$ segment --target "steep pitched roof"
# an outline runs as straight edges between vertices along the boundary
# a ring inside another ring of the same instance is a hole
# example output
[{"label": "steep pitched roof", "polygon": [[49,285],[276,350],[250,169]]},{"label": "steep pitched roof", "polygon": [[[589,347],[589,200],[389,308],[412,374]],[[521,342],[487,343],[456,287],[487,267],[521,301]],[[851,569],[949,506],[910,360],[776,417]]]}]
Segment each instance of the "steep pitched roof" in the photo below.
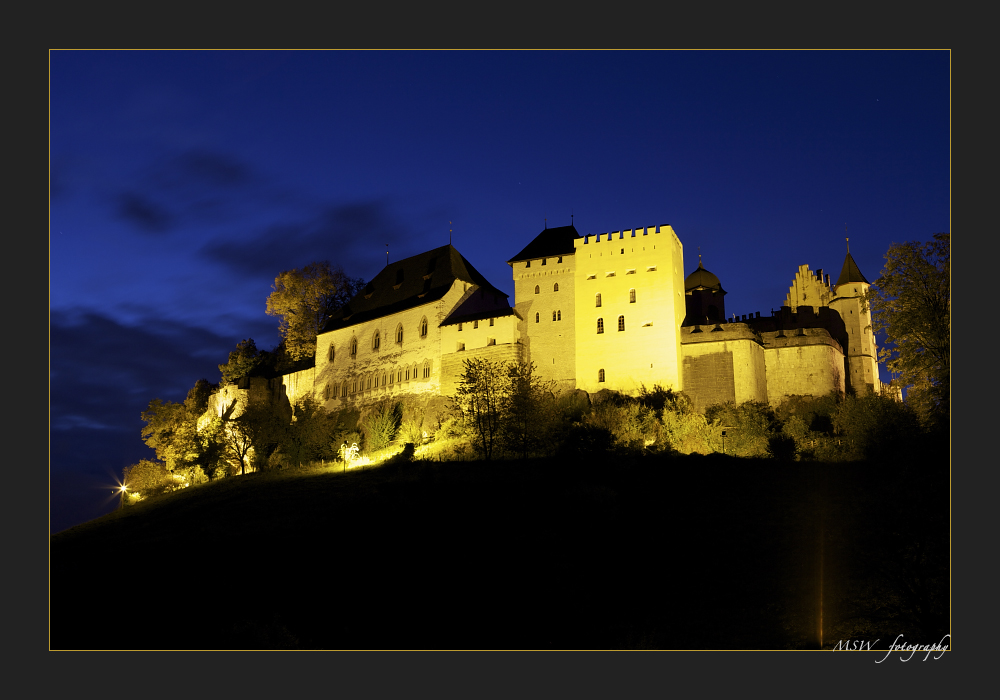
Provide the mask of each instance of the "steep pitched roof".
[{"label": "steep pitched roof", "polygon": [[861,282],[869,284],[868,280],[864,277],[849,251],[846,256],[842,270],[836,284],[837,286],[853,282]]},{"label": "steep pitched roof", "polygon": [[507,299],[509,295],[496,288],[463,257],[454,247],[449,244],[388,265],[357,295],[346,305],[332,316],[324,328],[324,332],[353,325],[439,300],[446,294],[457,279],[478,286],[487,292]]},{"label": "steep pitched roof", "polygon": [[522,261],[534,259],[567,255],[573,255],[575,251],[573,240],[583,237],[576,231],[575,226],[571,225],[543,230],[524,248],[515,256],[507,261],[508,265],[517,261]]}]

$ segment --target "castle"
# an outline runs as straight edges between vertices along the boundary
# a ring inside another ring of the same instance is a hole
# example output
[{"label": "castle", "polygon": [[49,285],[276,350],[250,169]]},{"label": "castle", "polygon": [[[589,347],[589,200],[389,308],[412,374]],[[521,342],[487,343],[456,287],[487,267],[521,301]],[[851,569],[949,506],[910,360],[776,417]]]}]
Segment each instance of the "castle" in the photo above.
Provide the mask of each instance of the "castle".
[{"label": "castle", "polygon": [[572,225],[545,229],[508,261],[515,285],[515,302],[489,282],[450,244],[387,265],[361,292],[331,318],[317,338],[315,367],[271,379],[255,379],[220,391],[210,410],[220,414],[235,392],[247,389],[294,403],[309,394],[331,412],[395,395],[421,399],[454,395],[466,358],[535,362],[537,374],[560,390],[580,389],[590,393],[608,389],[630,393],[656,384],[686,393],[699,411],[715,403],[755,400],[777,406],[791,396],[821,396],[835,390],[880,391],[876,343],[861,299],[869,284],[848,252],[835,285],[824,272],[800,265],[779,313],[727,319],[722,282],[700,264],[684,277],[683,246],[668,224],[581,236]]}]

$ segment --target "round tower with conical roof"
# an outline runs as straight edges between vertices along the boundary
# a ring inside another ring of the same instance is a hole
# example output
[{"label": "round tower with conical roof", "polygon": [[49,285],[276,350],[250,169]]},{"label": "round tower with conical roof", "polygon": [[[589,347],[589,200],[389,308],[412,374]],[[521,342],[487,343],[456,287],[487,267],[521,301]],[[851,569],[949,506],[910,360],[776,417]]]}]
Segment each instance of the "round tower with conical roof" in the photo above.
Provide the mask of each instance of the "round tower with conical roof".
[{"label": "round tower with conical roof", "polygon": [[838,312],[844,324],[844,335],[838,339],[843,347],[845,359],[845,389],[852,389],[858,394],[881,391],[877,357],[877,346],[872,327],[871,314],[863,298],[870,285],[848,250],[839,278],[834,287],[830,307]]}]

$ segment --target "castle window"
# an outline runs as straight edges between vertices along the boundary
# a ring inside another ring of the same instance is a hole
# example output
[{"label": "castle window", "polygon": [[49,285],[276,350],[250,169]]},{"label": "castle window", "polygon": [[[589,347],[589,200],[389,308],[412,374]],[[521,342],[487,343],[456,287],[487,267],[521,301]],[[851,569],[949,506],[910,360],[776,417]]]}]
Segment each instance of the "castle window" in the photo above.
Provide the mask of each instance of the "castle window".
[{"label": "castle window", "polygon": [[368,375],[365,382],[366,386],[366,389],[370,390],[372,387],[372,376]]},{"label": "castle window", "polygon": [[358,382],[356,378],[352,381],[351,388],[351,393],[356,393],[357,391]]},{"label": "castle window", "polygon": [[602,305],[601,293],[597,293],[596,296],[596,302],[595,306],[597,307],[601,307]]},{"label": "castle window", "polygon": [[474,324],[474,329],[478,329],[479,325],[479,321],[475,319]]},{"label": "castle window", "polygon": [[398,370],[397,373],[397,383],[401,383],[403,380],[403,374],[402,370]]},{"label": "castle window", "polygon": [[341,396],[345,398],[348,394],[348,383],[349,382],[345,381],[342,386],[341,389]]},{"label": "castle window", "polygon": [[603,369],[599,369],[598,376],[598,382],[605,382],[605,370]]},{"label": "castle window", "polygon": [[613,272],[610,272],[606,273],[606,277],[615,277],[616,275],[616,273],[612,271]]},{"label": "castle window", "polygon": [[420,326],[420,336],[423,338],[427,336],[428,327],[427,318],[422,318]]},{"label": "castle window", "polygon": [[555,310],[553,310],[552,315],[552,321],[556,321],[556,317],[557,315]]},{"label": "castle window", "polygon": [[628,269],[626,273],[627,275],[631,274],[635,274],[635,269]]},{"label": "castle window", "polygon": [[352,338],[350,349],[350,354],[352,358],[356,357],[357,353],[357,338]]},{"label": "castle window", "polygon": [[403,325],[399,324],[396,330],[396,344],[402,344],[403,340]]},{"label": "castle window", "polygon": [[374,377],[374,388],[378,389],[379,385],[379,376],[376,374]]},{"label": "castle window", "polygon": [[460,333],[463,329],[463,323],[460,322],[458,325],[458,330]]},{"label": "castle window", "polygon": [[647,272],[652,272],[657,270],[657,268],[654,264],[654,266],[651,266],[647,267]]},{"label": "castle window", "polygon": [[333,364],[335,357],[334,346],[332,343],[329,347],[329,362]]},{"label": "castle window", "polygon": [[561,321],[561,310],[557,310],[557,316],[556,320]]},{"label": "castle window", "polygon": [[329,384],[328,383],[325,387],[324,392],[324,400],[329,400],[331,395],[331,389]]},{"label": "castle window", "polygon": [[540,292],[540,288],[537,284],[534,289],[534,294],[538,295]]},{"label": "castle window", "polygon": [[562,263],[563,261],[562,256],[559,256],[557,260],[558,263]]},{"label": "castle window", "polygon": [[431,365],[429,361],[425,363],[423,369],[423,377],[428,379],[431,375]]},{"label": "castle window", "polygon": [[592,274],[587,277],[587,280],[591,280],[596,279],[596,274]]},{"label": "castle window", "polygon": [[530,268],[530,260],[526,262],[526,268]]},{"label": "castle window", "polygon": [[390,372],[388,375],[388,382],[390,385],[394,383],[395,377],[395,372]]},{"label": "castle window", "polygon": [[555,283],[553,289],[554,292],[558,292],[559,291],[559,287],[558,283]]},{"label": "castle window", "polygon": [[387,378],[385,373],[383,373],[382,378],[382,385],[384,388],[387,384]]},{"label": "castle window", "polygon": [[625,322],[623,314],[622,316],[619,316],[618,321],[618,331],[621,331],[620,332],[625,330]]},{"label": "castle window", "polygon": [[538,323],[540,322],[540,317],[539,313],[536,313],[536,315],[535,322]]},{"label": "castle window", "polygon": [[405,377],[406,381],[409,381],[410,379],[410,370],[408,367],[405,372]]},{"label": "castle window", "polygon": [[460,342],[458,343],[457,344],[457,351],[460,352],[465,350],[465,344]]},{"label": "castle window", "polygon": [[599,318],[597,321],[597,332],[598,334],[602,334],[604,333],[604,329],[603,318]]},{"label": "castle window", "polygon": [[376,351],[380,350],[380,334],[377,330],[373,336],[372,345],[372,349]]},{"label": "castle window", "polygon": [[635,303],[636,301],[636,292],[634,288],[630,289],[629,296],[630,303]]},{"label": "castle window", "polygon": [[491,327],[494,326],[494,318],[490,318],[489,320],[489,324]]},{"label": "castle window", "polygon": [[496,342],[494,338],[488,338],[487,341],[487,346],[493,346],[497,343]]},{"label": "castle window", "polygon": [[541,265],[545,266],[547,264],[546,261],[548,259],[543,258],[541,264]]}]

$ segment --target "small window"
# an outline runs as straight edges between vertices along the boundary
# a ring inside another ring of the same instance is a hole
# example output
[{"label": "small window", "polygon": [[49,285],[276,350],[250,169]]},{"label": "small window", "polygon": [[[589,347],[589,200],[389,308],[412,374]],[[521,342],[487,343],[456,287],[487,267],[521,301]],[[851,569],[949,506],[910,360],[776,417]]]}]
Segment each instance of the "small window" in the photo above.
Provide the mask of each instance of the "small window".
[{"label": "small window", "polygon": [[494,326],[494,318],[490,318],[489,320],[489,324],[491,327]]},{"label": "small window", "polygon": [[460,333],[463,329],[463,323],[459,323],[458,326],[458,330]]},{"label": "small window", "polygon": [[628,275],[637,273],[636,272],[636,270],[634,269],[628,269],[626,273]]},{"label": "small window", "polygon": [[329,362],[333,364],[335,357],[334,346],[332,343],[329,347]]},{"label": "small window", "polygon": [[329,400],[331,396],[331,388],[329,384],[328,383],[325,387],[324,392],[324,400]]},{"label": "small window", "polygon": [[388,375],[388,382],[391,386],[395,381],[395,372],[390,372]]},{"label": "small window", "polygon": [[479,321],[475,319],[474,324],[474,329],[478,329],[479,325]]},{"label": "small window", "polygon": [[396,344],[402,344],[403,340],[403,325],[399,324],[396,330]]},{"label": "small window", "polygon": [[536,313],[536,315],[535,322],[538,323],[540,322],[540,317],[539,313]]},{"label": "small window", "polygon": [[563,260],[562,256],[559,256],[557,260],[558,263],[562,263],[563,261]]},{"label": "small window", "polygon": [[526,262],[526,268],[530,268],[530,260]]},{"label": "small window", "polygon": [[657,268],[654,264],[654,266],[651,266],[647,267],[647,272],[652,272],[657,270]]},{"label": "small window", "polygon": [[496,342],[495,338],[488,338],[487,341],[487,346],[495,346]]},{"label": "small window", "polygon": [[405,380],[408,381],[410,380],[410,370],[408,367],[405,372]]},{"label": "small window", "polygon": [[618,331],[621,331],[620,332],[625,330],[625,322],[623,314],[622,316],[619,316],[618,321]]},{"label": "small window", "polygon": [[603,369],[599,369],[598,376],[598,382],[602,382],[601,383],[605,382],[605,370]]},{"label": "small window", "polygon": [[599,334],[603,334],[604,332],[603,318],[599,318],[597,321],[597,333]]},{"label": "small window", "polygon": [[545,266],[547,263],[547,259],[545,258],[543,258],[541,264],[543,266]]},{"label": "small window", "polygon": [[380,349],[380,334],[377,330],[374,334],[372,344],[372,348],[376,351]]},{"label": "small window", "polygon": [[379,385],[379,376],[376,374],[374,377],[374,388],[378,389]]},{"label": "small window", "polygon": [[373,376],[369,375],[366,378],[365,382],[366,386],[366,389],[370,390],[372,387],[372,377]]},{"label": "small window", "polygon": [[621,249],[621,254],[624,254],[624,248]]},{"label": "small window", "polygon": [[457,351],[460,352],[465,350],[465,343],[461,342],[457,343]]},{"label": "small window", "polygon": [[540,288],[537,284],[534,289],[534,294],[538,295],[540,292]]},{"label": "small window", "polygon": [[428,379],[431,375],[431,367],[430,362],[426,362],[424,366],[423,371],[423,377]]},{"label": "small window", "polygon": [[601,294],[597,292],[596,297],[596,302],[595,306],[597,307],[601,307],[602,305],[602,301]]},{"label": "small window", "polygon": [[558,292],[559,291],[559,287],[558,283],[555,283],[553,289],[554,292]]},{"label": "small window", "polygon": [[423,318],[420,325],[420,335],[422,338],[427,336],[428,326],[427,318]]},{"label": "small window", "polygon": [[351,357],[356,357],[357,353],[357,338],[352,338],[350,349],[350,353]]},{"label": "small window", "polygon": [[557,315],[557,313],[554,309],[552,312],[552,320],[553,322],[556,321]]},{"label": "small window", "polygon": [[607,274],[606,272],[606,277],[615,277],[617,273],[613,272],[608,272]]},{"label": "small window", "polygon": [[636,292],[634,288],[629,290],[629,299],[630,303],[636,303]]},{"label": "small window", "polygon": [[561,310],[557,310],[557,319],[555,320],[561,321]]},{"label": "small window", "polygon": [[342,386],[341,389],[341,396],[345,398],[348,394],[348,382],[345,381]]},{"label": "small window", "polygon": [[596,279],[596,274],[592,274],[588,276],[587,279],[590,280]]}]

